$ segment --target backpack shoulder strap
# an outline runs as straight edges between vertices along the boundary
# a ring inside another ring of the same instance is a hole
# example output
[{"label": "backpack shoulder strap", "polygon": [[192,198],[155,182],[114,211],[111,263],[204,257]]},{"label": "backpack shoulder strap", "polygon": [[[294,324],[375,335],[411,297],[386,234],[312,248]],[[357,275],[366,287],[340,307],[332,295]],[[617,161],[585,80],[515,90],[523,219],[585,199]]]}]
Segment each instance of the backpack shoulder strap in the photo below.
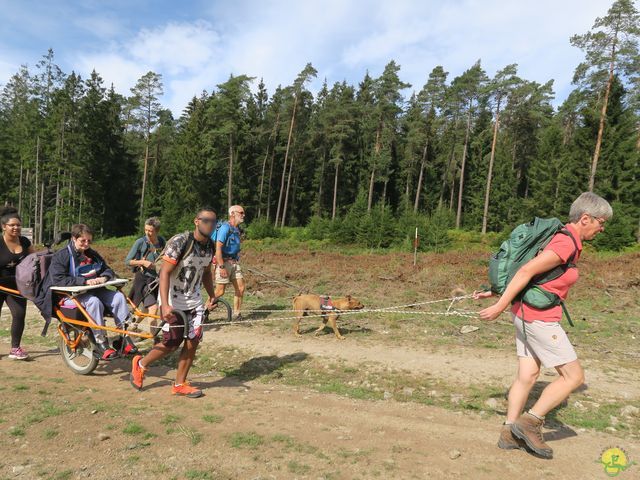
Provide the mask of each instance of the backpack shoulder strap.
[{"label": "backpack shoulder strap", "polygon": [[184,246],[180,253],[179,258],[178,256],[177,263],[179,263],[186,256],[192,251],[195,240],[193,233],[194,232],[189,232],[188,235],[187,241],[186,241]]},{"label": "backpack shoulder strap", "polygon": [[560,233],[568,236],[572,241],[574,245],[574,251],[567,261],[567,266],[575,266],[575,260],[578,253],[578,246],[576,240],[574,236],[570,231],[569,229],[563,227],[558,233]]}]

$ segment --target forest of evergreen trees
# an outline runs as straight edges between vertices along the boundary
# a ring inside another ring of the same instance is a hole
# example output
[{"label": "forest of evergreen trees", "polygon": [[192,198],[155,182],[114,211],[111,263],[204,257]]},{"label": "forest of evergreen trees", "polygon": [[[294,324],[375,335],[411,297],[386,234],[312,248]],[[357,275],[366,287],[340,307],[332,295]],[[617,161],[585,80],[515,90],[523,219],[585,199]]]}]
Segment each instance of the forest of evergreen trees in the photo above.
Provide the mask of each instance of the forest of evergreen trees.
[{"label": "forest of evergreen trees", "polygon": [[582,191],[593,190],[613,203],[617,248],[636,243],[640,221],[640,58],[638,47],[640,17],[631,0],[616,0],[603,18],[597,18],[591,31],[571,37],[570,43],[584,52],[584,61],[575,67],[574,91],[555,109],[553,81],[542,84],[519,77],[517,64],[506,65],[490,78],[479,60],[454,79],[442,65],[425,72],[425,85],[409,85],[402,80],[401,66],[391,60],[378,78],[366,74],[356,86],[342,82],[324,86],[314,95],[308,85],[319,73],[308,63],[291,83],[268,92],[262,80],[234,74],[225,82],[195,95],[178,118],[162,106],[162,75],[151,71],[140,78],[128,97],[117,93],[94,71],[87,78],[60,70],[50,49],[32,69],[23,66],[1,89],[0,104],[0,203],[16,205],[38,242],[78,221],[90,224],[104,236],[121,236],[139,231],[142,218],[158,214],[167,234],[187,225],[199,204],[211,204],[222,214],[232,202],[245,205],[249,220],[277,227],[306,225],[320,219],[328,225],[343,222],[387,222],[399,218],[426,218],[438,214],[448,219],[451,227],[479,231],[501,231],[535,215],[566,217],[571,201]]}]

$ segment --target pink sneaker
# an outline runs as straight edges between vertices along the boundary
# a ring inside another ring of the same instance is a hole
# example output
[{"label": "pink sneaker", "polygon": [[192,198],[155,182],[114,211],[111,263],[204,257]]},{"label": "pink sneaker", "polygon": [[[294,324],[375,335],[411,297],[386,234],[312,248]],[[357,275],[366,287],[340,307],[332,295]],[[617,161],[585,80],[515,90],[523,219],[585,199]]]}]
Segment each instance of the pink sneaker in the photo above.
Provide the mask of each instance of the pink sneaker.
[{"label": "pink sneaker", "polygon": [[10,352],[8,357],[11,359],[18,360],[25,360],[28,358],[28,354],[22,347],[19,347],[15,348],[11,348]]}]

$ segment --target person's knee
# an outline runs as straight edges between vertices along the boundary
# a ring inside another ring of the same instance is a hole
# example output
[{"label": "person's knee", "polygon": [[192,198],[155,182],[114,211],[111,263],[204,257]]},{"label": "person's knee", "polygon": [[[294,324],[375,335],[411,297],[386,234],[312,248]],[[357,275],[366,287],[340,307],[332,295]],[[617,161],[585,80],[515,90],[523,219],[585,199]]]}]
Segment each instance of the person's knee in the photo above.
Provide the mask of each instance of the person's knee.
[{"label": "person's knee", "polygon": [[541,370],[536,370],[518,371],[518,381],[526,385],[530,386],[534,385],[538,378]]},{"label": "person's knee", "polygon": [[578,388],[585,383],[585,376],[584,369],[580,366],[578,365],[572,373],[572,381],[574,389]]},{"label": "person's knee", "polygon": [[104,305],[99,298],[94,296],[89,296],[85,301],[85,308],[88,310],[92,310],[96,311],[101,315],[103,314],[104,310]]}]

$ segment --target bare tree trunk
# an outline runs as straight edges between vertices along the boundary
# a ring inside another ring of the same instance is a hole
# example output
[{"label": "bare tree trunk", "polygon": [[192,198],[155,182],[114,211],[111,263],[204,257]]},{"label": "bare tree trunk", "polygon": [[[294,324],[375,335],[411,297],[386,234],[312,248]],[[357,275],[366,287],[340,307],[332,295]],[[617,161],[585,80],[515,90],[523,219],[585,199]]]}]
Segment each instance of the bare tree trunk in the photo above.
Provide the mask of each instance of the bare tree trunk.
[{"label": "bare tree trunk", "polygon": [[321,215],[322,207],[323,183],[326,160],[326,152],[324,152],[321,166],[319,183],[317,203],[316,211],[316,215],[319,216]]},{"label": "bare tree trunk", "polygon": [[39,136],[37,136],[36,149],[36,162],[35,185],[34,225],[33,238],[36,243],[38,238],[39,230],[38,232],[39,226],[38,214],[39,210],[38,197],[39,175]]},{"label": "bare tree trunk", "polygon": [[233,148],[233,137],[231,133],[229,136],[229,159],[228,176],[227,195],[227,199],[228,205],[227,206],[228,210],[233,204],[232,199],[233,199],[232,194],[233,170],[233,165],[234,161],[233,157],[234,153]]},{"label": "bare tree trunk", "polygon": [[455,194],[455,181],[456,177],[455,176],[455,171],[454,174],[451,179],[450,191],[449,208],[450,211],[453,210],[453,206]]},{"label": "bare tree trunk", "polygon": [[18,209],[20,215],[22,215],[22,209],[23,187],[23,162],[21,158],[20,165],[19,187]]},{"label": "bare tree trunk", "polygon": [[447,165],[445,171],[443,172],[440,191],[437,208],[441,208],[443,204],[444,200],[444,194],[448,175],[453,161],[455,157],[455,147],[457,136],[458,114],[457,112],[454,116],[452,123],[453,123],[453,136],[451,144],[451,151]]},{"label": "bare tree trunk", "polygon": [[381,148],[380,141],[381,131],[384,126],[383,122],[378,128],[376,132],[376,137],[374,149],[374,160],[371,171],[368,196],[367,211],[370,212],[372,207],[374,186],[375,182],[375,178],[376,164]]},{"label": "bare tree trunk", "polygon": [[447,166],[442,178],[442,182],[438,204],[438,208],[442,207],[444,200],[444,194],[446,185],[448,180],[448,176],[454,162],[455,156],[455,134],[454,136],[452,144],[451,152]]},{"label": "bare tree trunk", "polygon": [[271,204],[272,190],[272,183],[273,171],[275,159],[275,144],[272,152],[270,164],[269,179],[268,185],[267,204],[267,209],[266,216],[268,222],[270,219]]},{"label": "bare tree trunk", "polygon": [[39,215],[38,242],[38,244],[42,244],[44,236],[43,228],[44,224],[43,220],[44,206],[44,180],[41,181],[40,191],[39,210],[40,208]]},{"label": "bare tree trunk", "polygon": [[461,166],[461,170],[459,182],[458,199],[456,218],[456,229],[459,229],[461,225],[462,203],[463,192],[464,188],[464,182],[467,152],[470,133],[471,121],[471,106],[470,104],[467,121],[467,125],[463,149]]},{"label": "bare tree trunk", "polygon": [[592,192],[594,188],[595,178],[600,152],[606,116],[608,105],[608,101],[612,83],[613,83],[615,63],[616,44],[614,40],[609,71],[609,75],[606,87],[602,106],[600,116],[598,133],[591,168],[589,180],[589,191]]},{"label": "bare tree trunk", "polygon": [[280,218],[281,204],[285,186],[285,180],[287,168],[288,158],[290,148],[292,139],[295,120],[296,111],[298,99],[298,95],[297,92],[294,96],[294,102],[291,121],[290,126],[285,154],[284,164],[282,173],[280,189],[278,202],[275,220],[275,225],[278,226],[278,222]]},{"label": "bare tree trunk", "polygon": [[424,172],[426,162],[426,158],[427,146],[425,145],[421,162],[420,167],[417,185],[415,197],[414,202],[414,213],[418,211],[422,187]]},{"label": "bare tree trunk", "polygon": [[140,210],[139,221],[141,225],[144,221],[144,205],[146,184],[148,167],[149,153],[149,138],[147,134],[145,148],[145,152],[143,172],[142,186],[140,206]]},{"label": "bare tree trunk", "polygon": [[381,207],[382,211],[384,211],[386,200],[387,189],[388,183],[388,179],[387,177],[384,181],[383,185],[383,189]]},{"label": "bare tree trunk", "polygon": [[281,227],[284,227],[285,225],[289,195],[291,181],[293,168],[295,157],[292,155],[291,161],[289,166],[289,170],[286,188],[285,198],[284,201],[282,217],[281,222]]},{"label": "bare tree trunk", "polygon": [[[263,160],[260,181],[259,193],[258,206],[257,218],[260,218],[262,213],[262,201],[264,185],[265,175],[267,160],[269,157],[269,153],[271,142],[271,138],[276,136],[278,126],[280,113],[278,112],[272,133],[268,139],[266,152]],[[275,148],[275,141],[274,143],[274,150]]]},{"label": "bare tree trunk", "polygon": [[339,170],[339,162],[336,162],[336,166],[335,170],[334,179],[333,200],[332,205],[332,221],[335,220],[337,207],[337,190],[338,186]]},{"label": "bare tree trunk", "polygon": [[485,196],[483,213],[482,230],[482,234],[486,234],[488,221],[488,217],[489,203],[491,184],[495,155],[499,125],[500,113],[500,97],[498,97],[497,102],[496,114],[490,158],[489,167],[487,177]]},{"label": "bare tree trunk", "polygon": [[53,230],[54,236],[58,229],[59,216],[60,200],[60,167],[58,170],[56,180],[56,193],[55,202],[54,219]]}]

